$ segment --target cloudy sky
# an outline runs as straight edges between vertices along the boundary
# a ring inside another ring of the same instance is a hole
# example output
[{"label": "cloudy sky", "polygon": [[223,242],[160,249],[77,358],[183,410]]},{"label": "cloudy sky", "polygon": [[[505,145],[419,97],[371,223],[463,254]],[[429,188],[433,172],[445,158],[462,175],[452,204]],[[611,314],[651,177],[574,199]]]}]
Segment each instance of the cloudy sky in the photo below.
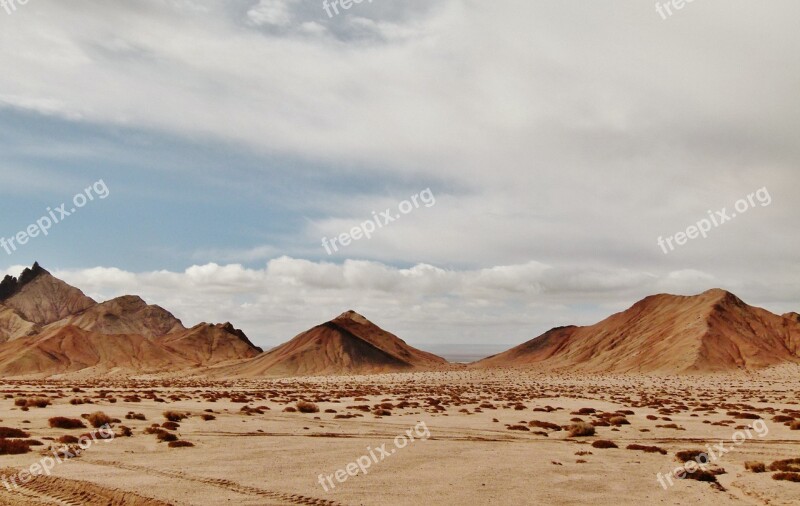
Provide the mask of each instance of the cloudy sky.
[{"label": "cloudy sky", "polygon": [[[0,249],[0,269],[13,274],[35,261],[100,300],[131,292],[171,310],[186,323],[230,320],[267,348],[351,307],[414,344],[434,349],[484,344],[503,349],[560,324],[591,324],[653,292],[689,294],[720,286],[774,312],[800,311],[800,201],[800,60],[800,5],[795,1],[706,0],[688,4],[665,19],[649,1],[374,0],[326,11],[321,0],[30,0],[24,5],[0,10],[0,234],[9,240],[63,203],[73,209],[73,196],[101,179],[109,191],[11,252]],[[366,221],[427,189],[435,199],[330,255],[322,243]],[[722,209],[733,218],[666,254],[657,239],[671,237]],[[748,211],[735,213],[738,199],[745,199]]]}]

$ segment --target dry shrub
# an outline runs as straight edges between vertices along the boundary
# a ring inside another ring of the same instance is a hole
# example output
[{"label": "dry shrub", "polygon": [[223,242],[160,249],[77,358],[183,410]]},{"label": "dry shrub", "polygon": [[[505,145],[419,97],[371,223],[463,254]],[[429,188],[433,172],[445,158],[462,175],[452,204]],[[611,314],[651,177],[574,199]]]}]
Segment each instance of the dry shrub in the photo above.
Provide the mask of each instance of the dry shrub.
[{"label": "dry shrub", "polygon": [[302,413],[319,413],[319,407],[315,404],[311,402],[305,401],[299,401],[296,404],[296,409]]},{"label": "dry shrub", "polygon": [[[698,450],[687,450],[683,451],[676,452],[677,461],[685,463],[691,461],[696,461],[697,458],[702,455],[707,455],[706,452]],[[709,459],[706,457],[706,461]]]},{"label": "dry shrub", "polygon": [[184,413],[173,411],[166,411],[162,414],[168,421],[175,422],[179,422],[188,417],[189,416]]},{"label": "dry shrub", "polygon": [[800,483],[800,473],[794,472],[780,472],[772,475],[772,479],[775,480],[785,481],[796,482]]},{"label": "dry shrub", "polygon": [[648,446],[637,444],[631,444],[626,447],[626,449],[631,450],[639,450],[644,451],[648,453],[659,453],[663,455],[667,455],[667,451],[663,449],[656,446]]},{"label": "dry shrub", "polygon": [[510,425],[506,427],[509,430],[526,431],[529,431],[529,428],[524,425]]},{"label": "dry shrub", "polygon": [[79,438],[75,436],[69,435],[63,435],[57,439],[57,441],[63,444],[75,444],[79,443]]},{"label": "dry shrub", "polygon": [[298,411],[297,410],[296,408],[291,406],[288,406],[283,409],[283,412],[289,412],[293,413]]},{"label": "dry shrub", "polygon": [[800,458],[796,458],[792,459],[788,459],[784,460],[776,461],[769,465],[769,470],[772,471],[795,472],[800,472]]},{"label": "dry shrub", "polygon": [[537,427],[555,431],[560,431],[562,430],[560,426],[554,423],[543,421],[534,420],[529,422],[529,427]]},{"label": "dry shrub", "polygon": [[94,428],[99,428],[112,423],[113,419],[103,412],[99,411],[88,415],[86,418],[89,422]]},{"label": "dry shrub", "polygon": [[625,416],[616,416],[614,417],[613,417],[608,420],[610,424],[617,426],[626,425],[630,425],[630,423]]},{"label": "dry shrub", "polygon": [[79,429],[86,428],[85,424],[79,419],[74,419],[63,417],[53,417],[48,420],[50,428],[71,429]]},{"label": "dry shrub", "polygon": [[747,461],[743,464],[745,465],[745,469],[750,471],[754,473],[762,473],[766,471],[766,466],[763,462],[753,461]]},{"label": "dry shrub", "polygon": [[0,455],[11,455],[24,454],[30,452],[30,442],[22,440],[0,438]]},{"label": "dry shrub", "polygon": [[157,433],[157,438],[159,441],[166,442],[173,442],[178,440],[178,437],[174,434],[164,431]]},{"label": "dry shrub", "polygon": [[168,447],[173,448],[190,447],[194,447],[194,444],[190,442],[182,440],[178,440],[176,441],[172,441],[168,443]]},{"label": "dry shrub", "polygon": [[176,422],[173,422],[169,421],[162,424],[162,427],[168,430],[174,431],[178,429],[181,425]]},{"label": "dry shrub", "polygon": [[577,422],[569,426],[568,433],[570,437],[584,437],[593,436],[595,433],[595,427],[591,424],[584,422]]},{"label": "dry shrub", "polygon": [[792,421],[789,426],[790,428],[790,430],[800,430],[800,420],[794,420],[796,421]]},{"label": "dry shrub", "polygon": [[128,412],[130,413],[126,414],[125,418],[131,420],[136,420],[145,421],[146,419],[145,415],[140,413]]},{"label": "dry shrub", "polygon": [[601,449],[605,449],[618,448],[618,447],[614,442],[606,440],[597,440],[592,443],[592,447]]},{"label": "dry shrub", "polygon": [[207,421],[215,420],[217,418],[213,415],[209,414],[202,414],[201,417],[202,420]]},{"label": "dry shrub", "polygon": [[30,434],[20,429],[5,427],[0,427],[0,438],[26,438],[30,436]]}]

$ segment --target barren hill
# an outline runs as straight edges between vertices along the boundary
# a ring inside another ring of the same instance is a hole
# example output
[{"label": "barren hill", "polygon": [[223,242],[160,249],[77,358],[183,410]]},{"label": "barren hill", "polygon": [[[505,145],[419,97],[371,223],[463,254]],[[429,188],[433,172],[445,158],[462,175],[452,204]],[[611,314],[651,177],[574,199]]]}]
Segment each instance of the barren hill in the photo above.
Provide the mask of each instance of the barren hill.
[{"label": "barren hill", "polygon": [[114,372],[137,373],[171,372],[218,364],[227,361],[251,358],[261,353],[261,349],[254,346],[243,332],[228,324],[200,324],[187,330],[178,319],[161,307],[148,304],[137,296],[123,296],[99,304],[87,297],[78,289],[54,277],[36,263],[16,278],[8,276],[0,284],[0,376],[45,376],[82,371],[105,374]]},{"label": "barren hill", "polygon": [[655,295],[644,299],[628,309],[592,326],[559,328],[505,352],[475,363],[473,367],[498,367],[538,365],[544,368],[616,373],[641,372],[676,373],[726,371],[740,369],[755,369],[788,362],[800,362],[800,322],[746,304],[734,295],[716,288],[695,296]]},{"label": "barren hill", "polygon": [[83,292],[54,277],[47,271],[35,263],[32,268],[24,270],[18,279],[7,275],[0,284],[0,303],[16,311],[21,317],[30,322],[42,325],[48,324],[94,306],[96,302],[83,294]]},{"label": "barren hill", "polygon": [[349,311],[336,318],[300,334],[288,342],[252,360],[220,371],[224,375],[252,377],[278,375],[311,375],[353,373],[369,373],[436,368],[447,364],[446,360],[432,354],[415,349],[393,334],[385,331],[354,311]]}]

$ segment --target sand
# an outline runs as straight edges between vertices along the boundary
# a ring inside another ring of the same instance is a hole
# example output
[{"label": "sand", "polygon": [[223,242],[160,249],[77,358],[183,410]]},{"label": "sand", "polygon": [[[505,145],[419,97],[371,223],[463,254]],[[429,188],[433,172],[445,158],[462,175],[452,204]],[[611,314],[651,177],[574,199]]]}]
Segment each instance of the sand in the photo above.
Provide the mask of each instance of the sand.
[{"label": "sand", "polygon": [[[131,427],[133,435],[95,443],[79,457],[55,465],[51,477],[41,477],[10,492],[0,484],[0,504],[238,504],[249,505],[282,504],[414,505],[423,504],[686,504],[704,500],[726,504],[798,504],[800,483],[772,480],[773,472],[753,473],[744,469],[744,462],[800,458],[800,432],[772,419],[781,414],[798,418],[798,367],[786,366],[759,373],[679,377],[551,375],[521,370],[466,370],[447,372],[229,381],[193,379],[85,380],[0,383],[5,399],[0,400],[0,427],[22,428],[38,441],[89,431],[49,428],[48,419],[55,416],[77,418],[99,410],[121,421],[112,425]],[[736,418],[741,413],[758,414],[769,431],[762,436],[750,429],[751,437],[709,467],[723,470],[718,485],[692,480],[676,480],[666,491],[656,479],[678,466],[675,453],[730,441],[738,427],[756,424],[754,419]],[[596,426],[596,436],[570,438],[566,432],[529,426],[533,420],[567,426],[574,417],[590,422],[598,417],[575,413],[583,407],[603,412],[631,411],[624,426]],[[165,422],[164,411],[191,413],[173,433],[195,447],[171,448],[143,430],[152,424]],[[397,451],[340,484],[334,474],[384,443]],[[6,476],[38,462],[47,446],[33,446],[33,453],[0,456],[0,468]],[[51,405],[24,411],[14,405],[16,398],[49,396]],[[302,398],[317,404],[320,413],[283,412]],[[630,443],[660,447],[666,454],[625,449]],[[394,439],[410,430],[415,440],[396,450]],[[335,488],[323,489],[318,475],[334,475]],[[620,448],[601,449],[590,446],[596,440],[610,440]],[[376,416],[374,406],[389,402],[385,416]],[[145,415],[146,420],[124,419],[129,412]],[[91,404],[70,405],[75,398],[92,400]],[[364,416],[345,419],[333,418],[346,413]],[[203,421],[202,414],[213,414],[215,420]],[[348,406],[367,406],[367,412]],[[530,430],[509,430],[516,425]]]}]

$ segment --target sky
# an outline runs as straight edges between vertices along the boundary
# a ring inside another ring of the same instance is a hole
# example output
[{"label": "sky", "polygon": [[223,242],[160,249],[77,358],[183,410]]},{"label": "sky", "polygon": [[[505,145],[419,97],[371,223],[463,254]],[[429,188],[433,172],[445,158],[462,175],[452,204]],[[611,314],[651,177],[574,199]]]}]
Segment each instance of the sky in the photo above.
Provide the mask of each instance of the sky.
[{"label": "sky", "polygon": [[776,313],[800,310],[799,161],[800,137],[800,4],[792,1],[703,0],[668,10],[646,1],[365,0],[346,9],[318,0],[29,0],[0,10],[0,237],[25,242],[0,250],[0,271],[14,275],[35,261],[98,300],[133,293],[170,310],[187,324],[230,321],[267,349],[352,308],[414,345],[432,349],[505,349],[561,325],[594,323],[653,293],[695,294],[717,286]]}]

